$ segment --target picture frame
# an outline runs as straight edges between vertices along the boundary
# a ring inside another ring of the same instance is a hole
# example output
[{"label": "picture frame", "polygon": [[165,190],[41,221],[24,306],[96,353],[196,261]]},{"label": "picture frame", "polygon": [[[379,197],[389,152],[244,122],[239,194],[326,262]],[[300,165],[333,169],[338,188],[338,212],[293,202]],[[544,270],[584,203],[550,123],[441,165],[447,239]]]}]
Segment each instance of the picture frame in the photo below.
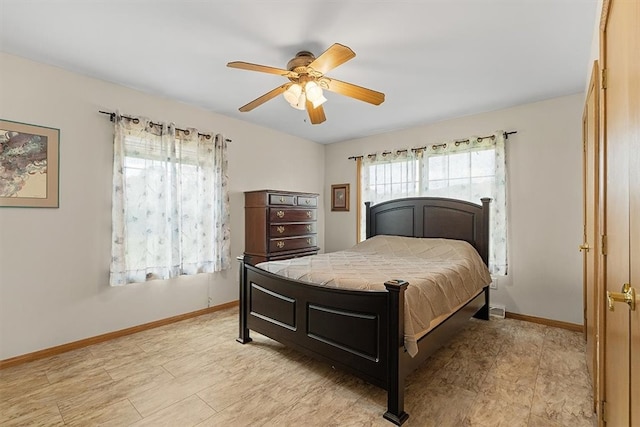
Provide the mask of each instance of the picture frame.
[{"label": "picture frame", "polygon": [[59,208],[59,154],[60,130],[54,128],[0,119],[0,185],[0,207],[32,207]]},{"label": "picture frame", "polygon": [[331,186],[331,211],[349,211],[349,184],[336,184]]}]

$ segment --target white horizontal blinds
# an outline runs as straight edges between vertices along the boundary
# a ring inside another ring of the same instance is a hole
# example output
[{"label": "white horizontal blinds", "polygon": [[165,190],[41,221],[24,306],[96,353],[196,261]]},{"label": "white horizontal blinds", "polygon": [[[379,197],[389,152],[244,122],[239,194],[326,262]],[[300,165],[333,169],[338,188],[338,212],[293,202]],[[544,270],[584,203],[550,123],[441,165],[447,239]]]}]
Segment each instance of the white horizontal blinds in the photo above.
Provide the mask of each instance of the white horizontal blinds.
[{"label": "white horizontal blinds", "polygon": [[[491,208],[491,225],[489,267],[492,273],[502,275],[507,273],[506,176],[504,133],[500,131],[488,137],[478,138],[474,137],[461,141],[454,141],[431,145],[423,148],[396,152],[386,154],[380,153],[364,157],[363,162],[361,187],[363,191],[362,200],[376,203],[397,198],[419,196],[443,197],[464,200],[479,204],[481,198],[488,197],[492,199]],[[362,214],[361,223],[361,235],[364,240],[366,220]]]},{"label": "white horizontal blinds", "polygon": [[177,132],[173,124],[158,126],[141,117],[136,122],[119,118],[116,122],[116,135],[114,147],[113,240],[112,248],[111,285],[117,285],[154,279],[163,279],[184,275],[217,271],[229,267],[228,199],[226,169],[226,141],[221,137],[201,135],[194,129]]}]

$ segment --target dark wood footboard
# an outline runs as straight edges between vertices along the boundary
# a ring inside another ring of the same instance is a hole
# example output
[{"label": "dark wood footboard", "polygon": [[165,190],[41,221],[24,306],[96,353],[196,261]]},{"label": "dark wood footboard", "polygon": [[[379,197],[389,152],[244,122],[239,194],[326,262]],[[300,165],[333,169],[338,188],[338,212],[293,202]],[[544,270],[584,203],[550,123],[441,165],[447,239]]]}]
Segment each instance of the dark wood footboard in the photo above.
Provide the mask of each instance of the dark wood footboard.
[{"label": "dark wood footboard", "polygon": [[[388,380],[386,376],[388,360],[388,326],[399,321],[389,319],[389,292],[366,292],[327,288],[293,280],[286,279],[245,263],[241,261],[240,273],[241,277],[240,328],[238,341],[244,343],[250,341],[249,330],[258,332],[284,344],[346,370],[376,385],[386,388]],[[398,298],[403,296],[400,292]]]}]

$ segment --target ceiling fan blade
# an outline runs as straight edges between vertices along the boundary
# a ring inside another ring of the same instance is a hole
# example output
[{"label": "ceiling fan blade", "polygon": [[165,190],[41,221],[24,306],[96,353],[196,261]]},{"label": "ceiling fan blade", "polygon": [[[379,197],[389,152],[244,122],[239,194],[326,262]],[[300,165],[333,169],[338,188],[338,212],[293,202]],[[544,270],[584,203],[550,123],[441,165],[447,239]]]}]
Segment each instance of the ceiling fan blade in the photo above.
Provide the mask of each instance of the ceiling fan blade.
[{"label": "ceiling fan blade", "polygon": [[313,69],[323,74],[324,74],[344,63],[356,56],[356,54],[348,47],[338,43],[335,43],[308,65]]},{"label": "ceiling fan blade", "polygon": [[231,68],[235,68],[240,69],[251,71],[256,71],[266,73],[279,75],[287,77],[296,77],[299,75],[294,72],[278,68],[255,64],[239,61],[228,62],[227,66]]},{"label": "ceiling fan blade", "polygon": [[239,108],[239,111],[243,112],[247,112],[252,110],[286,91],[286,89],[293,83],[286,83],[274,89],[259,97],[245,105]]},{"label": "ceiling fan blade", "polygon": [[316,108],[314,108],[312,103],[307,100],[306,103],[306,107],[310,120],[312,124],[319,124],[325,121],[326,119],[325,113],[322,105],[320,105]]},{"label": "ceiling fan blade", "polygon": [[[326,78],[326,81],[328,85],[327,90],[363,101],[369,103],[376,105],[380,105],[385,99],[384,93],[379,92],[352,84],[334,79]],[[323,89],[324,85],[322,85]]]}]

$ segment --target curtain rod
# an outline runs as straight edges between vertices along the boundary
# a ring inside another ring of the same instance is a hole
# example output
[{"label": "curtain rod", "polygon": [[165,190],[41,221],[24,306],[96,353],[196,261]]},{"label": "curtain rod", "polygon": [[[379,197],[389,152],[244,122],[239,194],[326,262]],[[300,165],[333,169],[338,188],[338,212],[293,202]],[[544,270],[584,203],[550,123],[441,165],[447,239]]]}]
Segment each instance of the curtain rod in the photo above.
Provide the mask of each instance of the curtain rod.
[{"label": "curtain rod", "polygon": [[[100,113],[111,116],[110,117],[110,121],[114,121],[116,113],[114,112],[103,111],[99,110],[99,114]],[[123,115],[119,115],[123,118],[134,121],[135,124],[140,119],[129,116]],[[210,134],[206,134],[198,133],[198,136],[203,136],[208,139],[210,139],[211,135]],[[151,121],[150,123],[155,126],[161,126],[162,124]],[[178,131],[184,132],[188,132],[187,130],[179,128],[174,128]],[[225,138],[226,143],[227,142],[232,142],[232,140],[227,138]]]},{"label": "curtain rod", "polygon": [[[435,144],[431,145],[432,149],[442,148],[446,147],[446,143],[441,144]],[[463,140],[457,140],[453,142],[457,145],[456,146],[462,143],[469,143],[470,141],[468,138]],[[508,136],[517,133],[517,131],[511,131],[509,132],[503,132],[505,139],[508,139]],[[424,150],[430,146],[419,147],[410,149],[412,151],[420,151]],[[359,156],[351,156],[347,158],[350,160],[355,160],[365,158],[361,155]],[[480,141],[484,139],[490,138],[494,139],[494,135],[490,135],[486,136],[482,136],[477,138]],[[400,150],[396,150],[397,153],[407,152],[408,149],[402,149]],[[391,151],[384,151],[382,154],[384,155],[393,153]],[[375,156],[375,153],[371,154],[368,154],[367,157]]]}]

